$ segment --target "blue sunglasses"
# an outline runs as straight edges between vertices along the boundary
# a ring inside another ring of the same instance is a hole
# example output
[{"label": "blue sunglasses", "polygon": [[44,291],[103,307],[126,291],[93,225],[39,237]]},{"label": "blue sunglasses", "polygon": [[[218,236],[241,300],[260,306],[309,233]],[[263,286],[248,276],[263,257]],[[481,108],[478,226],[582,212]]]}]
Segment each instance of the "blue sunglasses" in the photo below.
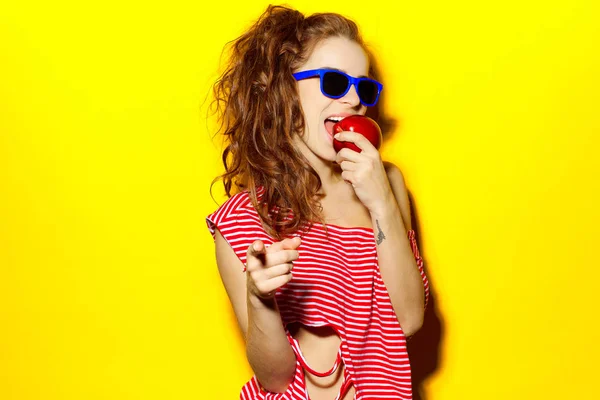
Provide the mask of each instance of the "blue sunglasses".
[{"label": "blue sunglasses", "polygon": [[338,99],[346,95],[352,85],[354,85],[358,94],[361,104],[368,106],[372,106],[377,103],[380,93],[384,86],[375,80],[364,77],[357,78],[335,69],[315,69],[294,73],[293,75],[296,80],[300,80],[319,76],[321,92],[329,98]]}]

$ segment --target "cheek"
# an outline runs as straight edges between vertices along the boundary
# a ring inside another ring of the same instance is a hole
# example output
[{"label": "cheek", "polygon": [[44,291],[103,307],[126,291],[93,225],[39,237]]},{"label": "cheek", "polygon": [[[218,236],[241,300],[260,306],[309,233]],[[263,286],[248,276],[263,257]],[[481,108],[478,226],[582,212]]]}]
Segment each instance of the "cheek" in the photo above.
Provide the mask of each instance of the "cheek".
[{"label": "cheek", "polygon": [[312,136],[317,134],[323,126],[322,121],[325,111],[331,104],[332,100],[321,93],[319,85],[307,85],[299,89],[299,97],[305,120],[307,133],[308,133]]},{"label": "cheek", "polygon": [[318,80],[314,82],[306,82],[311,84],[299,86],[299,95],[302,106],[307,115],[311,109],[311,112],[321,112],[323,108],[327,106],[332,100],[325,96],[321,92]]}]

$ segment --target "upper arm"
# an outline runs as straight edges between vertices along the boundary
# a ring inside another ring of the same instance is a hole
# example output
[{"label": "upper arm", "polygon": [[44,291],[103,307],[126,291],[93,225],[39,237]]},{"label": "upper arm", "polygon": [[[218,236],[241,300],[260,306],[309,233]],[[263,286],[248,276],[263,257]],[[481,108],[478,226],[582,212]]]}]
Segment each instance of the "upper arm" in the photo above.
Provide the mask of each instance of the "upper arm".
[{"label": "upper arm", "polygon": [[[411,214],[409,198],[403,175],[400,169],[392,163],[388,162],[384,162],[384,164],[390,185],[400,209],[405,226],[407,230],[411,230]],[[417,261],[417,265],[423,281],[425,293],[424,307],[427,307],[429,296],[429,285],[427,277],[424,270],[423,260],[419,253],[414,235],[412,235],[412,249]]]},{"label": "upper arm", "polygon": [[217,266],[224,286],[232,306],[244,339],[246,338],[248,321],[247,308],[247,297],[246,274],[242,272],[244,266],[232,248],[222,235],[219,230],[215,228],[215,246]]},{"label": "upper arm", "polygon": [[403,220],[407,231],[412,229],[410,206],[410,203],[407,190],[402,172],[396,165],[390,162],[385,161],[383,162],[392,191],[400,209]]}]

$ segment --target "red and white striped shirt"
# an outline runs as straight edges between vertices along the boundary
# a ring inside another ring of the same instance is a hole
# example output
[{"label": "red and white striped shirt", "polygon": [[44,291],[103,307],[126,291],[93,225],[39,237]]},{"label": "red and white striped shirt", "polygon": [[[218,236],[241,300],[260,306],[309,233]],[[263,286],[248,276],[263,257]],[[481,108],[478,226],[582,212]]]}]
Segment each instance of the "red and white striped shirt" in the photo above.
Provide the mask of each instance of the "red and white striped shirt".
[{"label": "red and white striped shirt", "polygon": [[[291,281],[276,291],[276,298],[284,327],[297,357],[296,375],[285,393],[274,393],[263,390],[255,376],[242,387],[240,399],[245,400],[300,400],[308,400],[304,379],[303,368],[308,368],[297,343],[286,328],[289,323],[296,322],[310,326],[331,326],[341,338],[339,357],[345,366],[343,390],[337,396],[342,397],[349,384],[355,385],[355,400],[395,399],[412,400],[411,370],[406,347],[406,338],[397,319],[378,267],[376,244],[373,229],[364,227],[344,227],[327,224],[329,239],[325,237],[325,230],[321,223],[314,223],[311,228],[297,232],[287,237],[302,236],[302,243],[298,249],[299,257],[294,263],[293,277]],[[259,216],[252,204],[248,192],[244,191],[234,195],[205,219],[214,239],[216,226],[245,266],[247,249],[254,240],[262,240],[267,247],[276,241],[262,227]],[[424,283],[426,304],[429,296],[429,287],[417,246],[414,231],[409,230],[408,237]],[[257,190],[259,198],[265,191],[260,186]]]}]

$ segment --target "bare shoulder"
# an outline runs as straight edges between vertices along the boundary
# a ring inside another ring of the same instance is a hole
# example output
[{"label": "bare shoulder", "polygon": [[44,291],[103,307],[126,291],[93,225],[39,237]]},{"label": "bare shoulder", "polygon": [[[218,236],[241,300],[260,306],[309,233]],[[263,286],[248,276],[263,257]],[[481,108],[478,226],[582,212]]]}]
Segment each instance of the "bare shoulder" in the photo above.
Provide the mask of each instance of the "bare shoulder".
[{"label": "bare shoulder", "polygon": [[399,167],[397,167],[394,163],[387,161],[383,161],[383,163],[392,191],[400,209],[406,230],[412,229],[410,206],[410,200],[409,202],[408,192],[403,174]]},{"label": "bare shoulder", "polygon": [[393,163],[389,161],[383,161],[383,164],[387,174],[389,175],[390,173],[394,174],[398,174],[402,175],[402,173],[400,169]]}]

